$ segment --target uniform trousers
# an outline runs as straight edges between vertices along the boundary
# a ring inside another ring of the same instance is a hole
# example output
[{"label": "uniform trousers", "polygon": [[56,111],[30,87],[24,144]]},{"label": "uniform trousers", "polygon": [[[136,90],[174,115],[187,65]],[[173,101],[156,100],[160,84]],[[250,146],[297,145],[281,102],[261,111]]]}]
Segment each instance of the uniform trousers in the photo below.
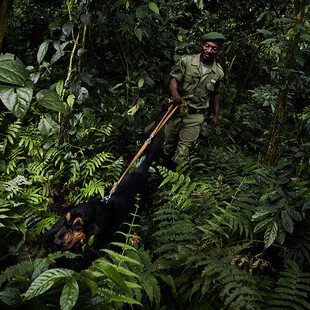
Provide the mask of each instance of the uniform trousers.
[{"label": "uniform trousers", "polygon": [[178,164],[180,164],[188,160],[189,154],[189,148],[197,141],[202,125],[204,121],[204,114],[198,113],[189,114],[185,117],[181,117],[179,113],[173,116],[169,122],[165,126],[164,133],[165,137],[164,148],[164,153],[166,157],[170,158]]}]

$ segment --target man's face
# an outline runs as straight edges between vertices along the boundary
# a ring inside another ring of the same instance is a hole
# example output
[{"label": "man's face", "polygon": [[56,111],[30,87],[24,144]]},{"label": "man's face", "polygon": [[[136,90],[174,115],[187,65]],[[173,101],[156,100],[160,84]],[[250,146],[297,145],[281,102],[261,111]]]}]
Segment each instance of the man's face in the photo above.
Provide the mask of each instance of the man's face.
[{"label": "man's face", "polygon": [[215,57],[219,52],[220,48],[220,45],[215,42],[212,42],[208,41],[201,44],[201,54],[204,61],[213,62],[213,61]]}]

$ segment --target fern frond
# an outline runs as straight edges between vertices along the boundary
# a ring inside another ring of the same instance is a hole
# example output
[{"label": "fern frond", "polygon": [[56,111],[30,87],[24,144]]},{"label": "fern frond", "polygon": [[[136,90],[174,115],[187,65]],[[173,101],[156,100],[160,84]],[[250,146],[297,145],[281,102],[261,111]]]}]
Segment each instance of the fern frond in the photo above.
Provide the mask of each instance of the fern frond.
[{"label": "fern frond", "polygon": [[95,131],[99,133],[100,134],[96,134],[102,138],[102,134],[106,136],[110,136],[113,130],[113,125],[111,124],[105,124],[105,125],[99,128],[100,129],[96,128],[90,128],[90,129]]},{"label": "fern frond", "polygon": [[97,171],[98,169],[102,169],[104,165],[104,163],[111,163],[113,158],[111,153],[103,152],[96,154],[92,159],[84,161],[81,166],[82,168],[81,170],[84,177],[85,178],[89,176],[93,176],[96,170]]},{"label": "fern frond", "polygon": [[37,128],[34,128],[34,126],[30,126],[30,128],[24,133],[19,137],[19,142],[18,147],[22,147],[27,149],[27,153],[32,157],[35,156],[39,156],[43,159],[44,153],[42,146],[43,137],[37,132]]},{"label": "fern frond", "polygon": [[232,204],[227,204],[226,209],[218,208],[225,213],[225,218],[229,224],[230,228],[232,234],[236,234],[239,236],[243,236],[243,235],[247,238],[252,238],[253,234],[253,222],[251,221],[253,213],[253,207],[245,202],[244,200],[234,199]]},{"label": "fern frond", "polygon": [[102,181],[95,178],[86,183],[84,187],[80,189],[80,193],[78,195],[74,195],[73,200],[73,201],[77,203],[83,201],[83,200],[87,200],[93,197],[95,197],[99,195],[102,199],[105,195],[106,188],[110,185],[110,183],[106,183]]},{"label": "fern frond", "polygon": [[[102,289],[105,291],[107,290],[113,294],[125,296],[138,296],[141,294],[135,294],[140,291],[141,287],[137,282],[137,278],[139,278],[135,271],[128,267],[127,264],[131,265],[134,260],[127,257],[125,261],[122,257],[121,262],[126,262],[126,268],[118,264],[111,263],[104,259],[98,259],[94,264],[87,272],[86,270],[86,275],[88,274],[92,277],[94,276],[108,279],[110,280],[101,283],[105,285],[100,285],[99,290]],[[113,259],[119,260],[119,256],[116,257],[114,252],[113,255],[111,250],[108,255],[112,255]],[[96,289],[96,293],[98,294],[98,289]],[[111,301],[115,301],[113,298]]]},{"label": "fern frond", "polygon": [[132,264],[138,265],[142,264],[140,262],[125,255],[119,254],[111,250],[105,249],[102,250],[102,251],[107,253],[113,260],[119,264],[120,263],[124,262]]},{"label": "fern frond", "polygon": [[35,232],[36,234],[40,234],[45,231],[51,228],[56,222],[58,218],[55,214],[53,214],[48,217],[39,221],[38,222],[35,228]]},{"label": "fern frond", "polygon": [[174,252],[175,248],[182,244],[186,244],[192,240],[195,240],[197,231],[194,224],[190,221],[190,217],[184,212],[180,210],[171,203],[167,203],[167,204],[163,206],[154,213],[153,221],[155,222],[155,230],[154,235],[157,245],[156,251],[160,253],[165,253]]},{"label": "fern frond", "polygon": [[139,248],[136,252],[132,252],[128,253],[128,257],[129,256],[140,263],[140,265],[136,265],[132,266],[136,274],[139,275],[139,282],[141,286],[146,293],[151,303],[155,302],[155,304],[159,304],[161,296],[159,284],[156,278],[157,275],[156,270],[156,265],[152,262],[151,257],[148,252],[143,249],[144,248]]},{"label": "fern frond", "polygon": [[22,122],[20,120],[16,120],[15,122],[10,124],[7,128],[6,132],[5,133],[6,139],[12,144],[14,144],[14,140],[18,137],[19,132],[20,133],[22,126]]},{"label": "fern frond", "polygon": [[185,176],[185,175],[170,171],[166,168],[162,167],[158,167],[160,174],[165,178],[160,185],[159,188],[163,187],[165,185],[170,185],[169,196],[170,200],[175,202],[182,208],[187,208],[191,203],[190,196],[197,187],[197,183],[192,181],[189,176]]},{"label": "fern frond", "polygon": [[121,157],[120,157],[107,167],[106,179],[109,180],[118,180],[123,172],[124,168],[124,159]]},{"label": "fern frond", "polygon": [[79,161],[75,158],[72,158],[70,161],[69,166],[70,166],[69,170],[70,172],[70,176],[68,182],[70,184],[77,182],[78,179],[80,174],[81,168]]},{"label": "fern frond", "polygon": [[125,295],[116,293],[112,290],[105,288],[98,288],[97,293],[98,294],[105,297],[106,298],[111,302],[116,302],[120,303],[119,306],[124,303],[132,305],[138,305],[142,306],[142,304],[136,300],[132,298]]},{"label": "fern frond", "polygon": [[5,170],[5,173],[9,175],[12,172],[16,172],[19,165],[19,162],[27,158],[24,155],[23,149],[19,147],[14,147],[16,148],[13,148],[8,152]]},{"label": "fern frond", "polygon": [[282,309],[309,309],[310,307],[309,299],[310,293],[310,288],[309,284],[310,278],[310,273],[304,272],[300,269],[296,263],[292,261],[288,261],[285,270],[281,272],[275,288],[272,292],[269,299],[268,298],[269,309],[277,309],[282,307]]}]

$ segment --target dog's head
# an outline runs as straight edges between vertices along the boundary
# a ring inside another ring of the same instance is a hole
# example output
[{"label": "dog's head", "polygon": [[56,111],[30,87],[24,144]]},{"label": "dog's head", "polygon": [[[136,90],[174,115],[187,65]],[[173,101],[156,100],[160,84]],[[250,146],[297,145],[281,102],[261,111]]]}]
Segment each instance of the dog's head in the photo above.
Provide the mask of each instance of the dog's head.
[{"label": "dog's head", "polygon": [[96,233],[96,224],[90,224],[85,209],[84,211],[83,205],[71,209],[62,216],[54,225],[50,230],[45,233],[45,237],[52,239],[57,246],[63,250],[69,250],[73,251],[83,245],[91,235]]},{"label": "dog's head", "polygon": [[78,245],[82,244],[86,241],[85,221],[81,215],[75,212],[71,211],[72,212],[67,212],[62,220],[63,225],[61,226],[59,230],[55,235],[54,239],[54,243],[60,246],[65,249],[71,249]]}]

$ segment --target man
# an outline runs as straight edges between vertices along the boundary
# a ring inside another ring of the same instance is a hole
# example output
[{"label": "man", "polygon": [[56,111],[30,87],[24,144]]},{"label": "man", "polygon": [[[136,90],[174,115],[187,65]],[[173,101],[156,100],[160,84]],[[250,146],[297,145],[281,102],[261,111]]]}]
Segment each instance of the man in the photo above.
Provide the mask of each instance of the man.
[{"label": "man", "polygon": [[222,34],[215,32],[211,32],[204,35],[202,39],[200,54],[183,56],[170,73],[169,89],[171,94],[171,98],[176,102],[180,102],[181,104],[179,109],[165,127],[164,160],[169,168],[173,170],[180,164],[187,160],[189,153],[189,149],[193,143],[197,141],[204,119],[206,110],[210,105],[212,113],[211,125],[215,127],[218,121],[219,107],[219,101],[220,97],[219,92],[220,83],[224,76],[223,68],[215,61],[215,56],[219,53],[221,46],[224,42],[225,38]]}]

